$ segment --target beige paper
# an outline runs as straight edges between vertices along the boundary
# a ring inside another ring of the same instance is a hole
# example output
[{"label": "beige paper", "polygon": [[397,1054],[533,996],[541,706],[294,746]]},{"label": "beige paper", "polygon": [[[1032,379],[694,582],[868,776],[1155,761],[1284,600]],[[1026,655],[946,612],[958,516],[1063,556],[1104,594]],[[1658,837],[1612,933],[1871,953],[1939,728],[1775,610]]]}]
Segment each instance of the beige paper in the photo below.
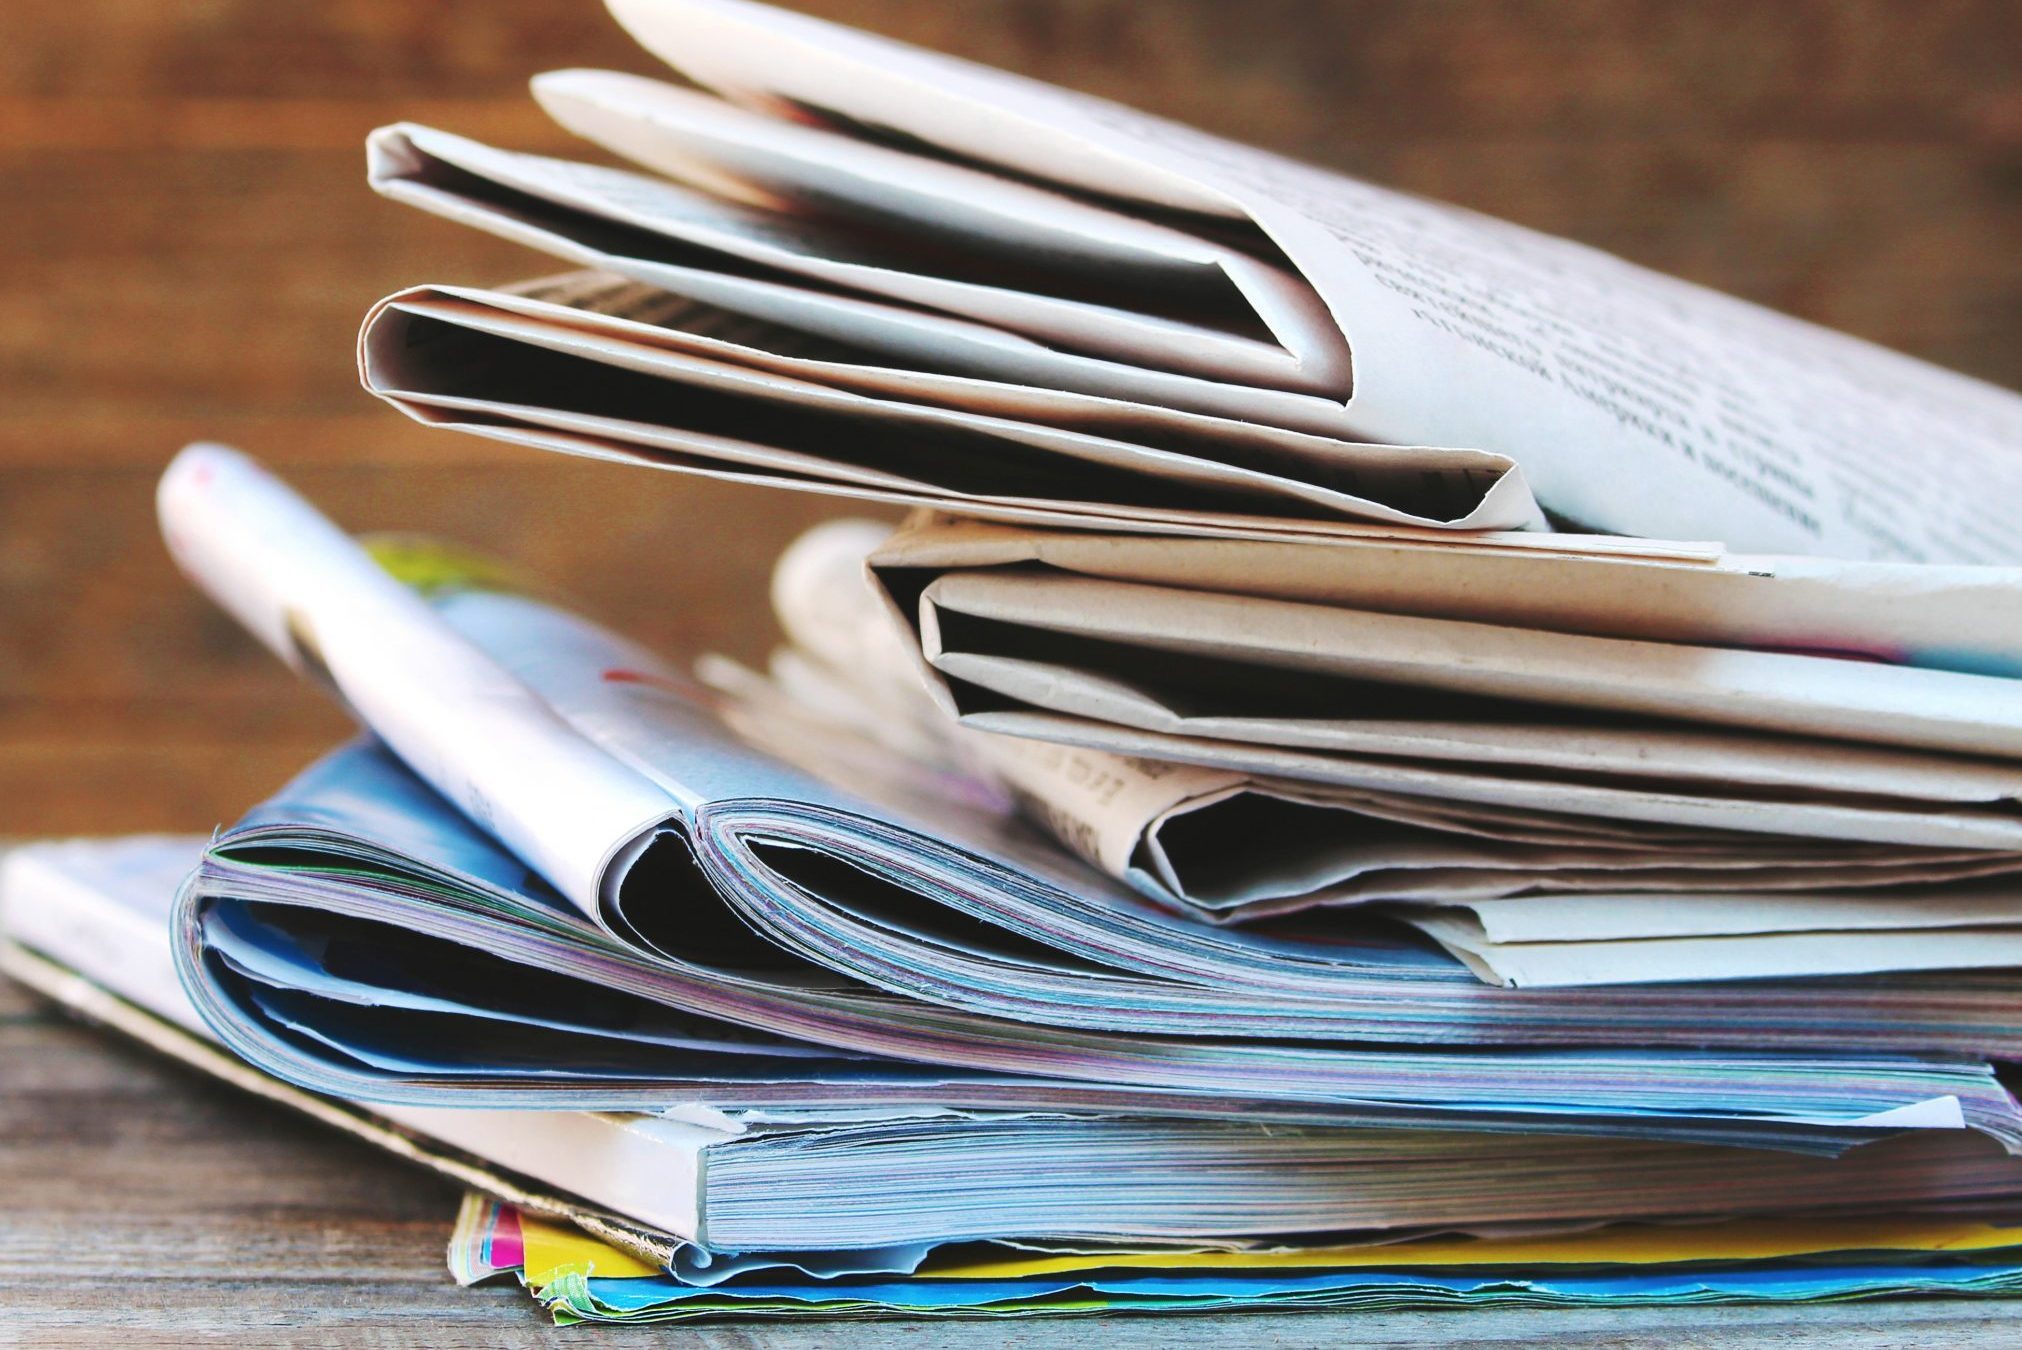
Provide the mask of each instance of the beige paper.
[{"label": "beige paper", "polygon": [[2022,685],[2001,678],[1803,655],[1604,638],[1078,578],[1006,573],[951,573],[934,580],[921,599],[926,609],[1030,630],[1088,637],[1181,659],[1198,657],[1334,679],[1373,682],[1464,695],[1969,754],[2022,756]]},{"label": "beige paper", "polygon": [[1118,581],[1577,634],[1712,646],[1855,655],[1941,669],[2022,674],[2022,568],[1918,565],[1688,551],[1662,554],[1660,541],[1637,541],[1651,552],[1636,557],[1615,540],[1618,552],[1551,550],[1550,541],[1580,539],[1565,535],[1491,539],[1343,538],[1315,546],[1236,540],[1148,539],[1137,536],[1028,531],[976,522],[947,521],[909,527],[880,549],[880,566],[944,570],[1036,563],[1060,572]]},{"label": "beige paper", "polygon": [[2022,926],[2022,883],[2002,881],[1960,887],[1908,887],[1888,891],[1768,895],[1742,887],[1732,892],[1703,895],[1667,894],[1509,897],[1467,903],[1488,941],[1506,943],[1629,940],[1647,938],[1739,936],[1758,933],[1887,931]]},{"label": "beige paper", "polygon": [[1347,179],[1096,99],[743,0],[609,0],[614,15],[650,50],[690,79],[765,115],[811,115],[907,138],[943,154],[1109,203],[1137,203],[1217,228],[1305,278],[1340,325],[1354,358],[1353,391],[1330,411],[1258,397],[1237,415],[1376,439],[1475,445],[1506,451],[1523,464],[1546,507],[1594,527],[1654,537],[1718,537],[1747,550],[1949,562],[2022,560],[2013,513],[2022,496],[2022,398],[1533,231]]},{"label": "beige paper", "polygon": [[1493,772],[1372,757],[1333,755],[1151,732],[1041,711],[1001,710],[968,714],[963,722],[974,729],[1256,775],[1541,813],[1589,815],[1650,824],[1939,849],[2022,850],[2022,813],[2007,805],[1997,809],[1843,800],[1734,796],[1688,790],[1687,785],[1643,785],[1629,779],[1617,784],[1530,775],[1504,776]]},{"label": "beige paper", "polygon": [[[772,583],[776,611],[793,645],[775,653],[769,711],[776,720],[821,720],[849,727],[871,742],[930,740],[918,759],[983,772],[1012,788],[1032,815],[1082,856],[1161,899],[1221,921],[1294,911],[1316,905],[1419,900],[1434,902],[1543,893],[1752,890],[1769,892],[1889,887],[2006,874],[2022,869],[2017,853],[1862,844],[1624,822],[1295,781],[962,730],[953,716],[930,703],[902,629],[880,621],[876,591],[864,581],[862,558],[905,553],[910,530],[880,548],[888,528],[868,522],[832,522],[809,531],[783,554]],[[1877,758],[1901,760],[1898,791],[1916,787],[1919,756],[1844,746],[1846,762],[1825,761],[1848,790],[1860,791]],[[1719,764],[1755,747],[1742,735],[1690,733],[1714,742],[1697,748],[1714,782]],[[1025,692],[1038,703],[1074,686],[1076,671],[1049,666]],[[1446,756],[1468,762],[1496,741],[1455,726]],[[1978,790],[2000,796],[2022,781],[2022,769],[1988,765]],[[1530,748],[1553,746],[1580,728],[1518,726]],[[1937,796],[1973,792],[1973,784],[1930,772],[1921,781]],[[1589,748],[1561,765],[1591,772],[1598,764]],[[1796,780],[1814,791],[1834,784],[1829,773]],[[1414,742],[1401,734],[1379,748],[1404,754]],[[937,667],[970,678],[971,664]]]},{"label": "beige paper", "polygon": [[431,288],[391,296],[369,316],[360,340],[361,372],[367,388],[422,421],[579,453],[916,505],[935,504],[1002,517],[1135,528],[1326,534],[1366,521],[1473,529],[1524,525],[1535,508],[1508,464],[1470,452],[1353,445],[1269,432],[1223,437],[1212,427],[1170,424],[1153,432],[1176,449],[927,401],[840,373],[838,363],[756,352],[743,344],[521,296]]},{"label": "beige paper", "polygon": [[1447,910],[1422,916],[1407,915],[1409,921],[1439,941],[1486,980],[1509,987],[1557,987],[1840,975],[1935,969],[1987,969],[2022,965],[2022,926],[1917,930],[1780,933],[1733,936],[1578,942],[1496,943],[1486,939],[1476,921]]},{"label": "beige paper", "polygon": [[[1085,347],[1108,329],[1117,334],[1104,353],[1207,376],[1319,393],[1347,392],[1351,377],[1347,345],[1313,290],[1293,274],[1222,243],[970,167],[893,150],[811,125],[762,117],[693,90],[613,71],[552,72],[533,81],[534,95],[560,124],[632,160],[721,197],[760,203],[784,218],[844,220],[875,242],[897,227],[930,245],[917,254],[978,268],[983,276],[1031,276],[1033,258],[1044,258],[1047,287],[1098,297],[1047,322],[1046,298],[994,286],[966,286],[940,307],[1070,348]],[[889,272],[890,259],[878,273],[858,283],[863,289],[934,305],[934,278]]]},{"label": "beige paper", "polygon": [[[1203,257],[1225,259],[1224,270],[1244,278],[1237,307],[1252,325],[1266,314],[1278,319],[1302,350],[1156,314],[908,269],[897,254],[876,239],[804,213],[761,212],[657,178],[592,164],[506,151],[429,127],[404,124],[374,133],[383,146],[378,164],[402,164],[407,183],[478,183],[477,192],[509,201],[531,199],[553,209],[548,228],[579,248],[598,248],[616,226],[664,241],[634,238],[646,258],[700,253],[726,272],[758,267],[811,284],[973,319],[1051,346],[1109,359],[1123,358],[1210,379],[1319,391],[1347,384],[1347,352],[1309,289],[1282,272],[1203,242],[1197,247]],[[992,274],[986,259],[964,269],[979,277]],[[389,186],[402,180],[376,177],[374,183]]]}]

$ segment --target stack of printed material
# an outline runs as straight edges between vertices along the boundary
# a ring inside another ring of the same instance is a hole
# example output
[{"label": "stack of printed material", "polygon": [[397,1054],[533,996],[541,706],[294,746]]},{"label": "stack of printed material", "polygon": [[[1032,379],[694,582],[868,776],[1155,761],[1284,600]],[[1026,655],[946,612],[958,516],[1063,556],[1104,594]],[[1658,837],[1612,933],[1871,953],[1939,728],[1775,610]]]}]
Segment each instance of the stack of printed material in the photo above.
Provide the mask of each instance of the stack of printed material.
[{"label": "stack of printed material", "polygon": [[[484,1191],[466,1203],[450,1245],[451,1271],[465,1283],[512,1271],[561,1322],[812,1315],[996,1315],[1120,1311],[1797,1301],[1905,1294],[2000,1295],[2018,1288],[2022,1174],[1997,1149],[1959,1150],[1941,1136],[1904,1137],[1837,1161],[1794,1153],[1556,1138],[1297,1129],[1160,1120],[909,1110],[678,1111],[655,1115],[371,1106],[309,1094],[221,1052],[176,980],[167,927],[172,894],[205,840],[140,837],[22,846],[0,868],[0,968],[84,1014],[204,1070]],[[1231,1201],[1295,1211],[1294,1190],[1322,1186],[1370,1218],[1492,1212],[1517,1194],[1483,1202],[1503,1168],[1590,1193],[1584,1202],[1520,1200],[1515,1211],[1665,1216],[1663,1223],[1449,1221],[1310,1237],[1189,1237],[1164,1232],[734,1252],[693,1240],[698,1232],[749,1229],[757,1200],[770,1203],[778,1233],[816,1234],[809,1212],[836,1208],[849,1235],[887,1231],[930,1192],[946,1203],[985,1203],[1006,1232],[1074,1233],[1106,1212],[1070,1197],[1016,1219],[1001,1193],[1024,1188],[1042,1205],[1048,1186],[1094,1165],[1126,1188],[1162,1187],[1159,1212],[1176,1221],[1182,1197],[1202,1192],[1201,1233],[1217,1229]],[[1724,1213],[1811,1210],[1812,1218],[1719,1219]],[[1876,1206],[1927,1211],[1875,1215]]]},{"label": "stack of printed material", "polygon": [[[360,353],[367,386],[418,420],[550,449],[1034,523],[1299,539],[1523,528],[1541,519],[1656,540],[1716,539],[1737,550],[1931,562],[2014,563],[2022,405],[2005,392],[1536,233],[1336,176],[1110,104],[742,0],[608,0],[619,22],[696,89],[610,72],[565,71],[536,78],[534,96],[557,121],[634,168],[525,156],[417,125],[383,128],[370,142],[370,178],[382,194],[604,274],[500,292],[428,285],[387,299],[366,324]],[[1642,556],[1705,562],[1706,551],[1651,543]]]},{"label": "stack of printed material", "polygon": [[359,354],[366,387],[420,421],[546,449],[935,509],[873,561],[939,706],[971,727],[1090,752],[1066,758],[1003,744],[983,756],[1077,851],[1168,908],[1222,922],[1370,902],[1430,935],[1484,980],[1520,987],[2015,967],[2022,959],[2013,881],[2022,867],[2022,579],[2012,509],[2022,498],[2022,402],[2011,395],[1555,240],[1310,169],[1100,102],[739,0],[610,0],[619,21],[690,84],[580,69],[537,77],[534,95],[556,120],[632,168],[522,155],[417,125],[383,128],[370,142],[370,180],[385,195],[592,269],[498,290],[426,285],[387,298],[366,321]]},{"label": "stack of printed material", "polygon": [[[566,610],[500,586],[498,572],[409,544],[369,554],[242,455],[201,445],[178,457],[161,487],[163,525],[179,562],[277,653],[333,690],[375,735],[330,756],[212,842],[182,887],[170,924],[180,982],[210,1032],[265,1074],[331,1096],[508,1123],[536,1107],[660,1113],[551,1178],[542,1142],[476,1150],[711,1253],[901,1250],[910,1264],[935,1244],[971,1240],[1202,1241],[1412,1228],[1996,1201],[2022,1190],[2022,1114],[1990,1063],[2015,1054],[2015,976],[1663,984],[1535,993],[1494,988],[1419,938],[1345,923],[1304,929],[1206,924],[1115,883],[1001,812],[994,783],[921,759],[870,756],[814,715],[765,719]],[[792,765],[734,733],[765,725],[795,745]]]},{"label": "stack of printed material", "polygon": [[562,1323],[675,1321],[713,1316],[775,1317],[805,1314],[934,1316],[1203,1311],[1225,1308],[1409,1310],[1456,1307],[1632,1307],[1684,1303],[1799,1303],[1916,1294],[2005,1294],[2022,1288],[2022,1231],[1969,1219],[1799,1222],[1764,1220],[1507,1237],[1440,1239],[1296,1249],[1102,1251],[1076,1255],[1041,1249],[1003,1253],[947,1252],[906,1278],[765,1273],[704,1284],[678,1279],[619,1249],[519,1209],[473,1194],[465,1199],[449,1249],[449,1267],[461,1284],[513,1275]]},{"label": "stack of printed material", "polygon": [[1982,986],[1869,981],[1629,987],[1543,998],[1492,988],[1423,942],[1352,929],[1213,926],[1149,902],[993,808],[988,786],[871,772],[862,757],[825,760],[812,740],[790,762],[738,737],[708,706],[707,691],[636,646],[553,604],[459,576],[447,560],[424,559],[427,594],[411,589],[276,480],[234,451],[198,445],[175,460],[160,489],[164,531],[181,566],[277,654],[330,688],[374,735],[323,760],[216,840],[184,889],[176,920],[177,962],[197,1008],[228,1045],[274,1074],[333,1095],[431,1103],[619,1109],[674,1102],[753,1106],[803,1101],[1040,1109],[1086,1107],[1333,1123],[1513,1128],[1810,1145],[1895,1124],[1965,1126],[2022,1142],[2022,1113],[1983,1057],[2017,1054],[2016,975],[1988,976]]},{"label": "stack of printed material", "polygon": [[[1961,667],[2022,669],[2022,635],[1984,622],[2022,594],[2022,570],[1732,557],[1702,568],[1553,555],[1549,535],[1501,551],[1403,542],[1303,544],[1035,532],[984,523],[923,521],[897,533],[865,521],[818,528],[782,560],[774,598],[792,644],[774,662],[780,685],[746,729],[819,715],[869,741],[886,722],[914,728],[922,754],[998,778],[1071,848],[1169,908],[1223,924],[1346,904],[1379,908],[1435,936],[1486,980],[1551,986],[2022,965],[2022,762],[1903,744],[1994,742],[2022,709],[2014,679],[1958,673]],[[1827,647],[1898,654],[1894,665],[1815,654]],[[1779,635],[1800,635],[1806,654],[1761,650]],[[861,579],[866,555],[894,626]],[[1830,734],[1758,731],[1803,721]],[[1523,628],[1485,622],[1515,613]]]},{"label": "stack of printed material", "polygon": [[[591,269],[497,290],[424,285],[382,301],[360,335],[365,385],[415,419],[546,450],[923,508],[899,530],[832,525],[784,558],[775,593],[790,643],[763,675],[711,660],[693,678],[485,562],[420,542],[359,544],[239,453],[197,445],[168,468],[158,505],[172,556],[250,634],[345,705],[363,731],[207,843],[182,881],[133,884],[106,852],[34,852],[8,878],[14,964],[157,1041],[541,1212],[569,1214],[662,1273],[567,1271],[503,1240],[506,1210],[473,1217],[458,1269],[515,1269],[565,1316],[1815,1297],[2012,1287],[2011,1244],[1970,1225],[2022,1198],[2022,1111],[1997,1067],[2022,1058],[2022,635],[2022,400],[1564,243],[1334,177],[1090,100],[736,0],[611,0],[620,21],[700,89],[594,71],[540,77],[543,107],[636,169],[528,157],[413,125],[374,134],[369,173],[380,192]],[[1611,1227],[1561,1250],[1425,1247],[1389,1266],[1349,1255],[1373,1238],[1889,1210],[1843,1239],[1743,1225],[1697,1247]],[[84,914],[119,915],[154,974],[124,974]],[[1934,1243],[1992,1255],[1927,1261]]]}]

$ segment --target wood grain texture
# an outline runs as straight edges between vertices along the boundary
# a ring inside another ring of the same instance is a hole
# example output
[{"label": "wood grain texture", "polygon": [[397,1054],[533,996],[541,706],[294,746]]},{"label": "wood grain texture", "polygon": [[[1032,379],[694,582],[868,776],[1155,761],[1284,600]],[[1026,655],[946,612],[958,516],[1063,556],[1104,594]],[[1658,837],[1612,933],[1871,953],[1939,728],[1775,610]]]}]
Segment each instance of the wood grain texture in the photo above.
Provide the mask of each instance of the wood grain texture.
[{"label": "wood grain texture", "polygon": [[[405,116],[532,150],[569,149],[524,96],[526,76],[562,64],[653,70],[590,0],[423,4],[391,0],[6,0],[0,17],[0,824],[8,835],[208,828],[231,817],[343,732],[343,722],[190,593],[169,567],[151,528],[152,478],[175,446],[198,436],[235,442],[277,464],[349,526],[436,529],[516,558],[600,615],[668,651],[763,651],[762,578],[780,543],[836,507],[821,500],[560,462],[412,426],[358,393],[350,350],[358,318],[377,295],[417,281],[491,282],[544,271],[545,261],[377,200],[363,187],[360,142],[370,126]],[[1309,158],[1575,237],[2011,385],[2022,382],[2022,12],[2011,0],[1481,0],[803,0],[811,11],[1107,95]],[[0,987],[0,1314],[0,1343],[149,1345],[225,1341],[511,1346],[553,1340],[515,1293],[451,1289],[439,1264],[452,1198],[436,1181],[99,1039]],[[1124,1345],[1406,1343],[1749,1344],[1826,1335],[1846,1345],[2008,1344],[2013,1324],[1998,1305],[1903,1304],[1794,1312],[1224,1320],[1105,1324],[1102,1339]],[[1053,1344],[1059,1324],[1023,1328],[721,1329],[700,1338],[723,1345]]]}]

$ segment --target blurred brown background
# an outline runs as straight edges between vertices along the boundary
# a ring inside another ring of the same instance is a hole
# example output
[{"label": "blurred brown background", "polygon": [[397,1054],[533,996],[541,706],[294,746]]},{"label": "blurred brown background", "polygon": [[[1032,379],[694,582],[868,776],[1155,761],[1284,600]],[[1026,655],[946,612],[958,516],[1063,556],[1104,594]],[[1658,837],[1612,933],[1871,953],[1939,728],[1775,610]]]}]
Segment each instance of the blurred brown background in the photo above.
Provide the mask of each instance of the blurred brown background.
[{"label": "blurred brown background", "polygon": [[[651,70],[591,0],[173,0],[5,0],[0,6],[0,835],[210,826],[230,818],[342,732],[342,722],[187,589],[165,561],[150,520],[152,476],[179,443],[202,435],[261,454],[350,526],[436,529],[520,558],[607,617],[666,649],[763,650],[762,576],[779,543],[831,508],[816,500],[552,460],[413,426],[357,391],[350,357],[355,324],[373,298],[407,282],[504,280],[549,269],[544,261],[377,200],[363,186],[361,139],[373,124],[408,117],[524,148],[569,152],[523,94],[530,73],[571,63]],[[2022,380],[2022,5],[2012,0],[1478,0],[801,0],[804,9],[1125,100],[1223,132],[1581,239],[2013,386]]]}]

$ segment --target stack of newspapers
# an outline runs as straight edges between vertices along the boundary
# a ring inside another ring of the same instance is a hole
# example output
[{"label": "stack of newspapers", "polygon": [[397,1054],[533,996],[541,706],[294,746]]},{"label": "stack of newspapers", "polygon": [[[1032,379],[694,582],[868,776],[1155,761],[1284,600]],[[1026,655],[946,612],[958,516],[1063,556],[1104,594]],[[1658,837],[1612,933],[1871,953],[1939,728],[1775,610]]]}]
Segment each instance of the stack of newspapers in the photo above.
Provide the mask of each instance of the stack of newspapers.
[{"label": "stack of newspapers", "polygon": [[[680,666],[588,621],[491,556],[415,538],[355,540],[238,452],[191,446],[162,479],[160,521],[175,562],[254,637],[355,715],[362,731],[209,840],[72,841],[17,850],[4,875],[9,968],[102,1020],[474,1186],[451,1258],[462,1276],[514,1271],[565,1317],[1685,1301],[2013,1291],[2021,1282],[2022,1109],[2002,1077],[2022,1028],[2022,398],[1519,228],[1338,177],[1095,100],[740,0],[609,0],[616,18],[684,82],[580,69],[538,76],[533,95],[599,162],[544,159],[406,123],[371,136],[369,180],[386,197],[521,243],[576,270],[498,289],[423,284],[373,307],[358,346],[365,387],[419,422],[547,451],[913,508],[902,524],[832,520],[781,557],[772,596],[786,639],[762,671],[714,655]],[[695,570],[676,527],[641,565]]]}]

